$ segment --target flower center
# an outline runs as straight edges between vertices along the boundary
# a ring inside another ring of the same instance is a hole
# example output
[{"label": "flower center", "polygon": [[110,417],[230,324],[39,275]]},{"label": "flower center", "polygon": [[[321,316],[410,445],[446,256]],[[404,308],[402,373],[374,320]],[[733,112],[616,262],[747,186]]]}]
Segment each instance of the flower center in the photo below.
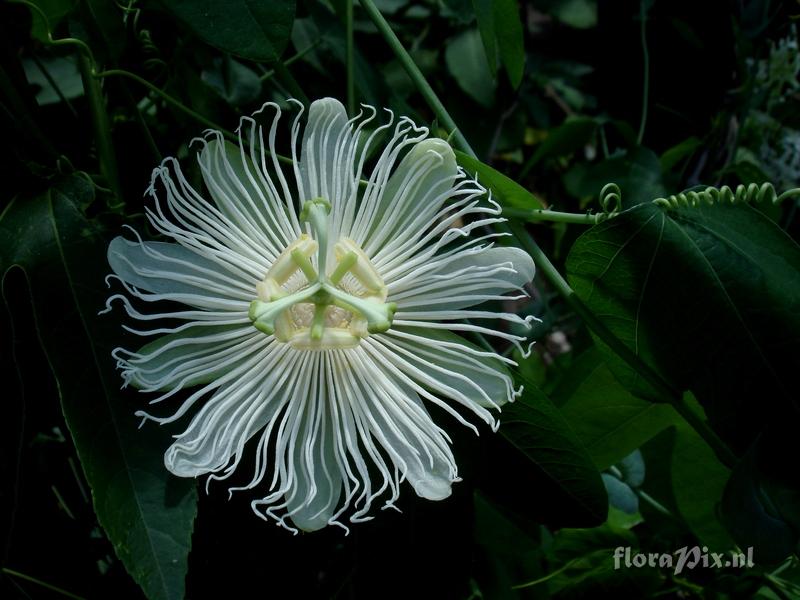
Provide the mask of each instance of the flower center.
[{"label": "flower center", "polygon": [[[300,219],[310,223],[314,238],[304,233],[285,249],[256,287],[258,296],[250,305],[249,317],[257,329],[299,349],[311,350],[355,347],[371,333],[387,331],[391,325],[396,308],[395,304],[386,302],[387,290],[384,283],[360,247],[349,238],[341,238],[333,245],[335,264],[328,270],[328,215],[331,205],[321,198],[305,203]],[[311,259],[316,254],[316,268]]]}]

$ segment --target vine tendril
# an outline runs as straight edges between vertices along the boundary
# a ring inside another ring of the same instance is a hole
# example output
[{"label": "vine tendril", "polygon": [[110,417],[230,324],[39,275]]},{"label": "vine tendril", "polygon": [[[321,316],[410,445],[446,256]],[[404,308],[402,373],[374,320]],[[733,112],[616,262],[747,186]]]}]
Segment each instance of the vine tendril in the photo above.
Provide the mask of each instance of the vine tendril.
[{"label": "vine tendril", "polygon": [[607,183],[601,190],[599,196],[599,201],[602,211],[596,215],[596,222],[598,223],[612,217],[616,216],[622,209],[622,196],[621,191],[618,185],[614,183]]},{"label": "vine tendril", "polygon": [[719,188],[709,186],[699,190],[695,189],[668,196],[655,199],[654,203],[667,209],[672,209],[684,207],[696,207],[702,204],[710,205],[725,203],[729,204],[758,203],[768,202],[774,204],[778,204],[791,197],[800,196],[800,187],[788,190],[779,195],[771,183],[767,182],[760,184],[752,183],[745,185],[739,185],[734,189],[728,186],[723,186]]}]

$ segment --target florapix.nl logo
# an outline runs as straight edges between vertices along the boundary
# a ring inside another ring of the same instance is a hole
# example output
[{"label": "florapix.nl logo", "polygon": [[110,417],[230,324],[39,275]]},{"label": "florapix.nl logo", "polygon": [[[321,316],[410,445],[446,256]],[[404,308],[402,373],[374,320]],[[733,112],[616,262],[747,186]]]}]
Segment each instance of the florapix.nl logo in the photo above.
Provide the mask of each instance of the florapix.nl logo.
[{"label": "florapix.nl logo", "polygon": [[711,552],[706,546],[700,547],[696,546],[690,547],[685,546],[671,553],[649,553],[633,552],[631,547],[620,546],[614,549],[613,557],[615,570],[623,568],[641,568],[646,567],[672,569],[675,575],[680,574],[684,569],[707,568],[715,569],[724,568],[750,568],[754,567],[753,556],[753,547],[747,547],[744,552],[719,553]]}]

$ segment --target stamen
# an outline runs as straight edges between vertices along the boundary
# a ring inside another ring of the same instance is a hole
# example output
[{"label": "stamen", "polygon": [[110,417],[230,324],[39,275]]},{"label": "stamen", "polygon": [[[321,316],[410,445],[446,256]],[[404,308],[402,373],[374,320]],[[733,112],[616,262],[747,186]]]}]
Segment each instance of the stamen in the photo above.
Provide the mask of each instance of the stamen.
[{"label": "stamen", "polygon": [[316,293],[320,288],[318,283],[299,292],[266,302],[257,299],[252,302],[249,309],[248,315],[256,328],[265,333],[272,334],[275,332],[275,321],[278,317],[282,313],[296,304],[308,299]]},{"label": "stamen", "polygon": [[332,296],[333,304],[355,313],[358,313],[367,320],[368,326],[367,331],[371,333],[384,332],[388,330],[391,325],[397,306],[395,303],[385,303],[374,300],[360,298],[343,292],[337,288],[329,287],[325,290]]}]

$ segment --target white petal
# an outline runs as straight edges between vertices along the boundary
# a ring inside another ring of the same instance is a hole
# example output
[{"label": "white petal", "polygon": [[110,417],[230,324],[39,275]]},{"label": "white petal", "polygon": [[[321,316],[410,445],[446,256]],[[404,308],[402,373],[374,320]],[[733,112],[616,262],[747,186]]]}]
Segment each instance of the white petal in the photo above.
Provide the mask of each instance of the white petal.
[{"label": "white petal", "polygon": [[301,157],[299,168],[302,188],[300,203],[320,197],[332,202],[340,201],[352,186],[352,164],[346,164],[351,128],[344,106],[337,99],[325,98],[313,102],[309,108],[308,121],[303,134]]},{"label": "white petal", "polygon": [[[108,262],[115,273],[124,281],[140,289],[161,294],[178,294],[184,296],[197,296],[201,299],[231,299],[249,301],[254,297],[255,282],[245,282],[238,278],[229,276],[214,262],[178,244],[159,242],[132,242],[118,236],[110,243],[107,254]],[[185,298],[184,303],[197,306]]]},{"label": "white petal", "polygon": [[456,309],[476,305],[488,300],[499,300],[503,294],[512,291],[519,291],[533,279],[535,268],[530,255],[516,247],[492,247],[477,251],[461,252],[446,258],[435,259],[406,275],[402,279],[389,284],[389,299],[397,303],[401,310],[435,310],[439,308]]},{"label": "white petal", "polygon": [[[463,352],[459,360],[458,351],[447,352],[445,346],[433,337],[438,334],[446,341],[458,337],[448,332],[438,331],[422,338],[394,338],[394,336],[382,336],[381,341],[395,356],[398,366],[412,374],[418,380],[437,391],[442,396],[453,399],[474,410],[478,407],[496,408],[513,398],[513,389],[510,384],[510,379],[502,363],[496,360],[491,361],[484,358],[485,363]],[[466,347],[465,341],[461,339],[461,345]]]},{"label": "white petal", "polygon": [[249,325],[219,325],[211,321],[184,325],[173,333],[163,336],[145,345],[120,363],[125,370],[124,378],[135,387],[152,391],[189,387],[214,381],[243,362],[258,345],[252,343],[261,341],[262,334]]},{"label": "white petal", "polygon": [[[252,238],[250,233],[233,222],[211,203],[205,200],[187,181],[175,158],[166,158],[161,166],[154,169],[149,190],[155,201],[154,205],[145,209],[149,222],[157,231],[173,239],[183,246],[221,265],[229,272],[243,274],[248,272],[260,279],[269,267],[270,261],[275,258],[268,248],[263,248],[259,237]],[[163,188],[163,195],[159,197],[157,187]]]},{"label": "white petal", "polygon": [[428,227],[409,227],[410,223],[419,217],[420,213],[427,214],[433,217],[447,198],[448,191],[452,189],[458,171],[453,150],[444,140],[433,138],[421,141],[408,152],[383,188],[375,210],[367,229],[368,234],[363,247],[369,256],[376,256],[387,243],[399,245],[424,234]]},{"label": "white petal", "polygon": [[455,462],[444,433],[433,421],[415,390],[401,379],[393,376],[363,354],[354,353],[350,358],[355,371],[354,386],[360,388],[359,408],[369,424],[371,434],[390,456],[395,467],[409,482],[419,496],[433,500],[443,499],[450,495],[452,482],[457,480]]},{"label": "white petal", "polygon": [[460,336],[446,330],[438,330],[418,328],[398,328],[392,330],[387,334],[394,342],[414,356],[413,364],[429,376],[456,390],[482,407],[498,407],[514,399],[516,394],[510,372],[501,356],[482,350]]},{"label": "white petal", "polygon": [[398,403],[400,398],[414,403],[425,416],[425,421],[415,423],[404,414],[394,414],[394,428],[387,425],[387,420],[392,418],[391,413],[383,414],[378,411],[373,411],[373,416],[384,435],[385,443],[403,462],[397,466],[419,496],[431,500],[441,500],[451,495],[451,485],[455,479],[455,461],[446,442],[416,393],[412,389],[398,381],[392,381],[386,388],[395,387],[384,401],[388,403]]},{"label": "white petal", "polygon": [[192,477],[217,471],[226,466],[234,454],[241,456],[245,443],[275,417],[285,402],[284,392],[289,378],[288,387],[296,383],[296,375],[290,353],[284,345],[274,344],[269,348],[263,350],[259,369],[252,369],[247,377],[242,377],[229,381],[216,392],[195,415],[186,431],[178,437],[165,454],[165,465],[175,476]]},{"label": "white petal", "polygon": [[[302,421],[298,435],[298,441],[294,447],[293,464],[295,471],[296,483],[293,491],[287,498],[287,515],[297,527],[305,531],[314,531],[325,527],[337,509],[342,489],[342,477],[340,468],[335,458],[333,427],[339,427],[339,423],[334,421],[331,412],[331,397],[327,388],[324,366],[319,365],[314,375],[315,384],[307,401],[305,410],[301,416]],[[320,362],[327,362],[327,357],[319,355]]]},{"label": "white petal", "polygon": [[276,188],[269,175],[253,162],[252,157],[244,153],[244,141],[242,146],[233,145],[218,134],[215,138],[204,142],[204,146],[198,157],[206,187],[222,213],[264,249],[277,256],[299,233],[293,226],[286,207],[275,194]]}]

